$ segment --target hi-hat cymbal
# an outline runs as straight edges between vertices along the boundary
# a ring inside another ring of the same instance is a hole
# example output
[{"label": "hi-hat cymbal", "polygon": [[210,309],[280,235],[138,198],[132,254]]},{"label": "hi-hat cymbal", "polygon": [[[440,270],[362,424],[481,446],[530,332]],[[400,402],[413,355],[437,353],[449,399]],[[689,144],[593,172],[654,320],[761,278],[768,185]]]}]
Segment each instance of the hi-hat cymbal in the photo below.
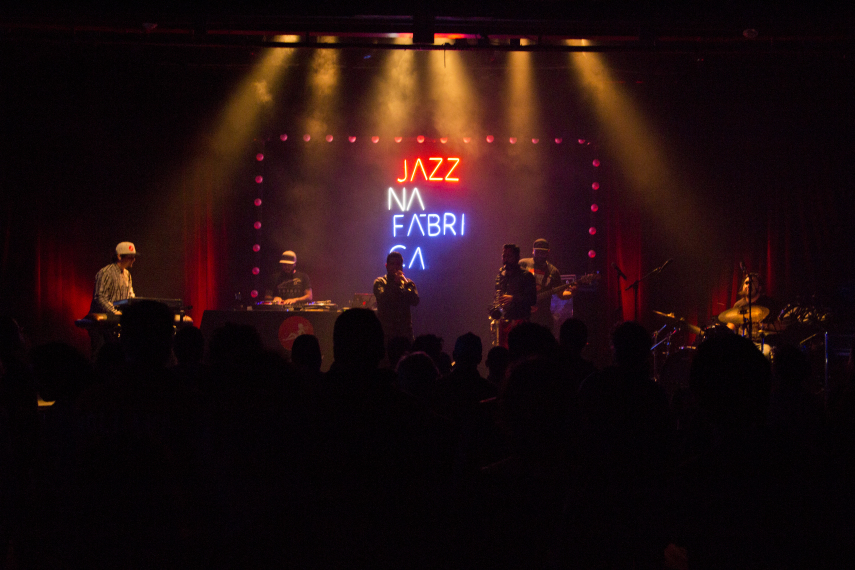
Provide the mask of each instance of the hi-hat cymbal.
[{"label": "hi-hat cymbal", "polygon": [[702,332],[700,328],[685,321],[685,319],[676,317],[673,313],[664,313],[654,310],[652,312],[675,322],[677,327],[684,327],[689,330],[692,334],[699,334]]},{"label": "hi-hat cymbal", "polygon": [[[748,306],[734,307],[723,312],[718,316],[718,320],[723,323],[728,323],[736,325],[742,325],[745,320],[749,319]],[[751,307],[750,320],[753,322],[760,322],[769,315],[770,310],[762,306],[754,305]]]}]

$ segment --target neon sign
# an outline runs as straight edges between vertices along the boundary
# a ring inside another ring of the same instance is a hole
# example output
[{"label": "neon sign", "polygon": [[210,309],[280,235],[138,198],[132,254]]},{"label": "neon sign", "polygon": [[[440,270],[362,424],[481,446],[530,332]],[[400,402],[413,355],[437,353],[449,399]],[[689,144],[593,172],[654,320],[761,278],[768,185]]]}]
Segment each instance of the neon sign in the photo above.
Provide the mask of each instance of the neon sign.
[{"label": "neon sign", "polygon": [[[460,162],[460,158],[451,158],[431,157],[426,160],[436,163],[428,176],[424,161],[418,157],[413,165],[411,173],[408,181],[408,164],[406,158],[403,162],[403,168],[404,172],[402,177],[395,180],[400,183],[411,182],[415,181],[417,173],[421,170],[421,176],[425,181],[438,182],[449,182],[454,183],[459,182],[459,178],[451,176],[454,171]],[[446,160],[449,163],[441,169]],[[444,177],[440,174],[445,171]],[[436,176],[439,171],[440,175]]]},{"label": "neon sign", "polygon": [[[457,226],[457,218],[455,214],[447,212],[442,215],[432,213],[430,214],[413,214],[409,223],[406,235],[408,237],[412,234],[415,227],[422,236],[435,237],[449,234],[457,236],[458,234],[455,227],[459,227],[460,235],[464,235],[465,227],[465,214],[460,214],[460,224]],[[402,214],[393,215],[393,237],[398,237],[397,230],[405,226],[398,223],[398,219],[406,217]],[[421,221],[425,222],[424,226]],[[427,231],[424,230],[426,225]]]},{"label": "neon sign", "polygon": [[[407,187],[401,187],[399,191],[389,186],[387,193],[387,208],[390,212],[396,211],[401,213],[393,213],[391,219],[392,236],[398,243],[392,247],[390,251],[399,251],[404,255],[406,267],[426,269],[425,255],[422,245],[413,246],[397,241],[406,238],[430,238],[453,239],[465,236],[466,226],[465,213],[451,212],[431,212],[427,210],[423,194],[417,187],[413,187],[408,191]],[[426,161],[421,158],[416,159],[410,171],[407,159],[403,160],[403,177],[395,179],[400,183],[412,182],[418,177],[432,185],[436,183],[458,183],[460,178],[451,176],[460,162],[460,158],[445,158],[431,157]],[[406,256],[410,257],[408,265],[406,261]]]}]

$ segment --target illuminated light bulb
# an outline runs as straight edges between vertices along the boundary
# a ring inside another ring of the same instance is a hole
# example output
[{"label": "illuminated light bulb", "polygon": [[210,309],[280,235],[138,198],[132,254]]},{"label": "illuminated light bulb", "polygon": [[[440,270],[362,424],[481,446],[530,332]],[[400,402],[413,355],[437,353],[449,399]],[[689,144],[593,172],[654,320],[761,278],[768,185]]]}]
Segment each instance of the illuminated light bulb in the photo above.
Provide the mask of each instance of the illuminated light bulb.
[{"label": "illuminated light bulb", "polygon": [[256,160],[259,161],[263,161],[264,157],[263,153],[258,153],[256,156]]},{"label": "illuminated light bulb", "polygon": [[256,290],[252,290],[250,293],[251,297],[253,298],[257,298],[258,296],[258,291]]},{"label": "illuminated light bulb", "polygon": [[421,135],[420,134],[417,138],[417,142],[419,143],[423,143],[425,141],[425,137]]},{"label": "illuminated light bulb", "polygon": [[260,250],[261,249],[259,244],[254,244],[252,248],[254,252],[259,252]]},{"label": "illuminated light bulb", "polygon": [[494,137],[492,135],[488,135],[486,138],[486,140],[488,143],[492,143],[494,141]]},{"label": "illuminated light bulb", "polygon": [[307,134],[306,133],[303,137],[303,139],[305,142],[309,142],[311,139],[311,135]]},{"label": "illuminated light bulb", "polygon": [[255,177],[255,182],[258,183],[262,183],[263,179],[264,178],[260,175],[259,175]]},{"label": "illuminated light bulb", "polygon": [[517,138],[515,137],[510,137],[509,140],[510,144],[516,144],[517,140]]},{"label": "illuminated light bulb", "polygon": [[563,140],[563,139],[559,137],[560,138],[555,138],[554,140],[556,144],[561,144]]},{"label": "illuminated light bulb", "polygon": [[261,206],[262,202],[263,201],[259,198],[256,198],[254,201],[254,205],[258,207],[259,206]]},{"label": "illuminated light bulb", "polygon": [[379,141],[379,137],[377,136],[372,136],[371,140],[373,144],[374,143],[378,143]]},{"label": "illuminated light bulb", "polygon": [[253,267],[252,269],[252,273],[253,275],[257,275],[260,273],[260,269],[257,267]]},{"label": "illuminated light bulb", "polygon": [[593,258],[596,257],[596,253],[595,250],[589,250],[588,254],[589,258]]},{"label": "illuminated light bulb", "polygon": [[448,138],[446,137],[443,137],[439,139],[442,144],[446,144],[448,140]]},{"label": "illuminated light bulb", "polygon": [[468,144],[471,141],[471,137],[464,137],[463,140],[463,142]]},{"label": "illuminated light bulb", "polygon": [[593,190],[597,190],[600,188],[600,184],[598,182],[594,182],[593,184],[592,182],[592,188]]},{"label": "illuminated light bulb", "polygon": [[356,141],[356,137],[354,136],[349,136],[348,138],[349,142],[354,143]]},{"label": "illuminated light bulb", "polygon": [[595,159],[592,163],[594,167],[599,167],[601,163],[600,162],[598,159]]},{"label": "illuminated light bulb", "polygon": [[532,141],[533,144],[537,144],[539,143],[539,139],[535,138],[533,138]]},{"label": "illuminated light bulb", "polygon": [[599,209],[597,204],[592,204],[591,207],[591,211],[593,212],[597,212],[598,210]]},{"label": "illuminated light bulb", "polygon": [[396,143],[400,143],[402,141],[402,137],[398,136],[399,137],[395,137],[394,139]]},{"label": "illuminated light bulb", "polygon": [[279,138],[280,138],[281,141],[287,141],[288,137],[288,135],[286,134],[281,134]]},{"label": "illuminated light bulb", "polygon": [[590,227],[589,230],[588,229],[590,235],[595,235],[597,231],[595,227]]},{"label": "illuminated light bulb", "polygon": [[584,144],[586,142],[585,139],[578,139],[577,143],[581,145]]},{"label": "illuminated light bulb", "polygon": [[253,225],[253,226],[256,230],[260,229],[262,225],[260,221],[256,221]]},{"label": "illuminated light bulb", "polygon": [[329,134],[327,136],[326,134],[325,140],[328,142],[332,142],[334,138],[333,135]]}]

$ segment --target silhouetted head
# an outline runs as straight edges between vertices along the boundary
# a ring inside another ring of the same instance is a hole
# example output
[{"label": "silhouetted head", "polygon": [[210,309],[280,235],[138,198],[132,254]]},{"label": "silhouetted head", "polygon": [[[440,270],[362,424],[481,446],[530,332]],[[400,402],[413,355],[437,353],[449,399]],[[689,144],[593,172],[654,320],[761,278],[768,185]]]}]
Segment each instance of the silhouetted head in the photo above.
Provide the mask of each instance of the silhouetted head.
[{"label": "silhouetted head", "polygon": [[194,326],[191,325],[182,327],[175,335],[173,351],[179,364],[199,364],[203,359],[205,347],[205,339],[200,329]]},{"label": "silhouetted head", "polygon": [[427,353],[437,363],[443,348],[443,339],[437,335],[431,334],[423,334],[415,338],[411,348],[412,352],[419,351]]},{"label": "silhouetted head", "polygon": [[493,346],[488,352],[485,364],[489,370],[489,375],[494,378],[503,378],[506,370],[510,363],[510,354],[507,348],[500,346]]},{"label": "silhouetted head", "polygon": [[230,365],[243,360],[254,357],[262,352],[264,348],[263,342],[260,335],[255,327],[251,325],[241,325],[227,322],[226,324],[215,331],[209,344],[209,358],[211,363],[217,365]]},{"label": "silhouetted head", "polygon": [[557,354],[558,344],[552,332],[540,324],[529,322],[523,322],[511,329],[508,335],[508,347],[512,362],[527,358],[537,356],[553,357]]},{"label": "silhouetted head", "polygon": [[320,370],[322,363],[322,355],[318,339],[316,336],[309,334],[301,334],[295,339],[292,346],[291,355],[292,363],[302,369],[316,372]]},{"label": "silhouetted head", "polygon": [[146,300],[135,303],[125,308],[120,319],[121,327],[121,342],[126,359],[134,364],[150,367],[158,367],[165,366],[171,358],[174,333],[174,314],[168,306],[159,302]]},{"label": "silhouetted head", "polygon": [[412,352],[401,359],[396,368],[398,386],[402,390],[426,402],[435,389],[436,382],[440,375],[438,368],[431,357],[423,352]]},{"label": "silhouetted head", "polygon": [[467,367],[476,367],[481,361],[483,357],[483,348],[481,338],[471,332],[469,332],[457,338],[452,355],[456,365]]},{"label": "silhouetted head", "polygon": [[373,310],[357,308],[344,311],[335,321],[333,336],[334,361],[339,365],[354,366],[361,368],[376,368],[385,353],[384,346],[384,336],[381,324]]},{"label": "silhouetted head", "polygon": [[765,420],[770,394],[770,365],[759,349],[748,339],[735,335],[728,335],[705,340],[698,348],[690,370],[690,388],[696,397],[699,407],[714,424],[740,429],[752,425],[762,424]]}]

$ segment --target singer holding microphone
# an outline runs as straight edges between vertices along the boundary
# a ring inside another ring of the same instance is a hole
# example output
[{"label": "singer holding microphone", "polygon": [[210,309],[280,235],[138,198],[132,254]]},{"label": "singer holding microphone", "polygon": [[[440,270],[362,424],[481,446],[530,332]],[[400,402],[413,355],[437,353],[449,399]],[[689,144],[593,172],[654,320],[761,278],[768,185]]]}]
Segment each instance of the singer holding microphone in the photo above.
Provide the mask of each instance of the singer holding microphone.
[{"label": "singer holding microphone", "polygon": [[400,252],[394,251],[387,255],[386,264],[386,275],[378,277],[374,282],[373,291],[377,304],[377,315],[381,323],[384,332],[385,346],[395,337],[406,337],[412,342],[414,338],[410,307],[418,305],[419,301],[419,296],[415,283],[404,276],[403,269],[403,257]]}]

